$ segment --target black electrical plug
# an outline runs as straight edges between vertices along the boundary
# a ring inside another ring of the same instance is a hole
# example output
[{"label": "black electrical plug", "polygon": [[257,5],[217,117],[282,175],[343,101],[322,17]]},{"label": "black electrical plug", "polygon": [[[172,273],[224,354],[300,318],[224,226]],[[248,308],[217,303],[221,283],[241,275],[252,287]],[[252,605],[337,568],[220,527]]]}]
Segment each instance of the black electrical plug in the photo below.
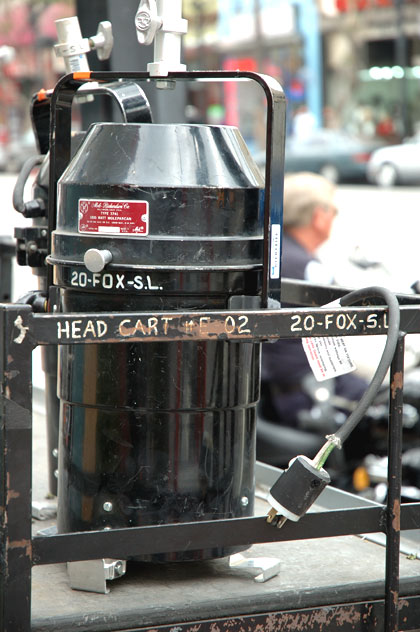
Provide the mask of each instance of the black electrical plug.
[{"label": "black electrical plug", "polygon": [[267,516],[267,522],[271,523],[279,528],[289,519],[296,522],[304,515],[330,481],[330,475],[323,469],[317,469],[311,460],[304,456],[298,456],[290,461],[288,469],[284,471],[270,490],[268,501],[272,507]]}]

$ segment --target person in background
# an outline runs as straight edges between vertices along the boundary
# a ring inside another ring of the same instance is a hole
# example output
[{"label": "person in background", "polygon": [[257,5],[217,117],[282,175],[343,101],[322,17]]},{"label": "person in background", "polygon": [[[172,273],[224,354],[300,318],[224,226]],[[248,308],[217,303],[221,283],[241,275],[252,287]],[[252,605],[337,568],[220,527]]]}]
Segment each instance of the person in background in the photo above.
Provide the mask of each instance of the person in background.
[{"label": "person in background", "polygon": [[[284,189],[282,263],[282,277],[304,280],[318,284],[330,284],[334,281],[332,272],[320,262],[316,255],[317,249],[329,238],[337,210],[335,203],[335,186],[322,176],[311,173],[302,172],[285,175]],[[303,380],[312,373],[300,340],[290,339],[283,339],[272,343],[263,344],[262,363],[262,382],[261,413],[263,417],[283,425],[297,426],[299,421],[299,413],[312,407],[313,401],[303,386]],[[362,378],[353,374],[347,374],[334,379],[334,394],[352,401],[358,401],[368,385]]]},{"label": "person in background", "polygon": [[292,133],[295,138],[304,139],[310,137],[313,133],[317,126],[315,117],[308,109],[307,105],[304,104],[298,107],[293,117],[292,129]]}]

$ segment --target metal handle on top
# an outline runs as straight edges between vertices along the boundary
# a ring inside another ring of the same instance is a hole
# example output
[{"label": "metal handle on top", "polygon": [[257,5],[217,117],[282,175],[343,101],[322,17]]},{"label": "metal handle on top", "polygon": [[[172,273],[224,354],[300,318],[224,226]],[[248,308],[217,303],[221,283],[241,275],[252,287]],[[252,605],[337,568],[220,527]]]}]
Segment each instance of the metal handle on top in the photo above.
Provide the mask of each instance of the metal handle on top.
[{"label": "metal handle on top", "polygon": [[[285,109],[286,105],[284,93],[279,83],[269,76],[247,71],[184,71],[169,73],[167,79],[189,81],[201,80],[236,81],[247,79],[258,83],[264,91],[267,101],[265,185],[264,202],[263,274],[261,304],[263,308],[268,306],[270,300],[280,302],[280,248],[282,213],[285,133]],[[51,233],[55,229],[56,217],[57,182],[70,161],[71,108],[73,99],[79,87],[87,82],[109,83],[119,79],[139,81],[151,81],[149,72],[99,72],[73,73],[65,76],[57,83],[51,98],[50,151],[50,190],[48,216],[48,248],[51,249]],[[52,270],[48,269],[48,288],[52,283]]]}]

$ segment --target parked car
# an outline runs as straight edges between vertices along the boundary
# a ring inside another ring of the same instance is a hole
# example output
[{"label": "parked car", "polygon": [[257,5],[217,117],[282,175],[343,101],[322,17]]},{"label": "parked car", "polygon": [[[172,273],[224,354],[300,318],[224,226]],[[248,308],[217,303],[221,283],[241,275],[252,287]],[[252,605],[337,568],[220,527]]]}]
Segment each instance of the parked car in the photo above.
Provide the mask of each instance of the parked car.
[{"label": "parked car", "polygon": [[399,144],[380,148],[373,152],[367,166],[367,176],[369,181],[383,187],[387,187],[402,183],[420,183],[420,133]]},{"label": "parked car", "polygon": [[372,152],[381,145],[378,141],[365,141],[341,131],[328,129],[316,129],[308,136],[301,138],[292,136],[286,140],[285,172],[310,171],[319,173],[335,183],[342,181],[361,181],[366,180],[366,167]]}]

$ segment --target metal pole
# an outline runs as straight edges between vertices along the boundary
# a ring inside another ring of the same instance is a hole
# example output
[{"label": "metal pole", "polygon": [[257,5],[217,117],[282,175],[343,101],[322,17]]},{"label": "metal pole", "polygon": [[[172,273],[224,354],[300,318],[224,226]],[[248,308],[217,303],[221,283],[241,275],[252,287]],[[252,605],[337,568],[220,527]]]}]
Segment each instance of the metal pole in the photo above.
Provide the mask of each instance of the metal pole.
[{"label": "metal pole", "polygon": [[386,532],[387,536],[386,547],[385,605],[385,632],[398,632],[399,565],[400,545],[401,481],[402,445],[403,380],[404,358],[404,335],[400,335],[397,347],[391,367],[389,418],[388,443],[388,493],[386,519]]},{"label": "metal pole", "polygon": [[407,80],[406,73],[408,64],[407,61],[407,39],[404,32],[403,25],[403,14],[402,10],[403,6],[403,0],[394,0],[394,4],[396,12],[396,20],[397,36],[395,42],[395,57],[396,65],[400,66],[404,72],[403,76],[401,78],[400,100],[401,106],[401,115],[403,127],[403,136],[409,136],[411,132],[411,125],[408,108]]},{"label": "metal pole", "polygon": [[263,72],[264,52],[264,44],[262,31],[261,24],[261,5],[260,0],[254,0],[254,13],[255,35],[255,53],[257,64],[257,72]]},{"label": "metal pole", "polygon": [[322,57],[322,50],[318,7],[315,0],[292,0],[298,9],[298,15],[299,31],[303,39],[304,47],[305,87],[307,105],[309,110],[314,115],[318,128],[322,125]]},{"label": "metal pole", "polygon": [[12,287],[13,271],[12,260],[16,255],[16,246],[15,241],[7,236],[0,236],[0,302],[7,302],[11,300],[12,292]]}]

